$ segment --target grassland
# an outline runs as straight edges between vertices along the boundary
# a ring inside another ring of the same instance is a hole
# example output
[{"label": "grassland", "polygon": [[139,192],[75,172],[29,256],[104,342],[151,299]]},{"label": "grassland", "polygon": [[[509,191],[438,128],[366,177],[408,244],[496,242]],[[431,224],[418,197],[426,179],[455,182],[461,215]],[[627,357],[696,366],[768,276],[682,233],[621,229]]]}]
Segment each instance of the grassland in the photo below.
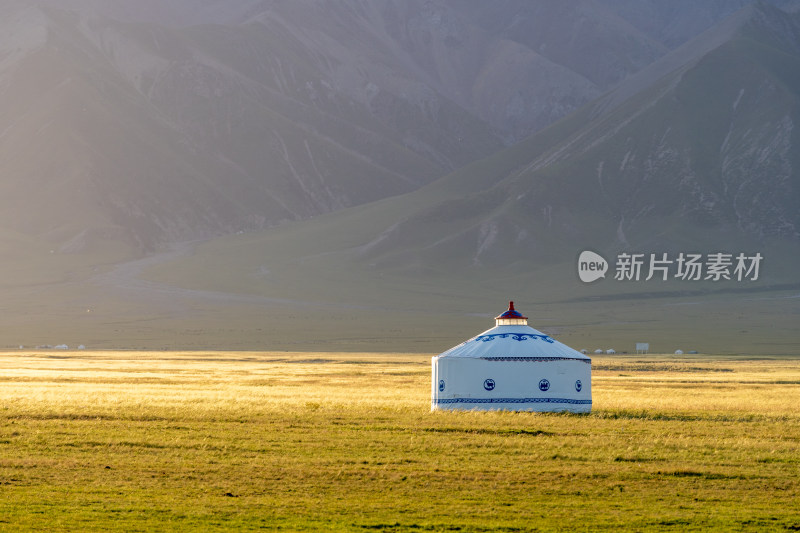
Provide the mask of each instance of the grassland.
[{"label": "grassland", "polygon": [[800,360],[789,358],[638,356],[603,356],[593,359],[593,412],[588,415],[517,413],[429,412],[430,355],[393,355],[271,352],[15,352],[0,354],[0,530],[118,531],[255,530],[442,531],[684,530],[780,531],[800,529]]}]

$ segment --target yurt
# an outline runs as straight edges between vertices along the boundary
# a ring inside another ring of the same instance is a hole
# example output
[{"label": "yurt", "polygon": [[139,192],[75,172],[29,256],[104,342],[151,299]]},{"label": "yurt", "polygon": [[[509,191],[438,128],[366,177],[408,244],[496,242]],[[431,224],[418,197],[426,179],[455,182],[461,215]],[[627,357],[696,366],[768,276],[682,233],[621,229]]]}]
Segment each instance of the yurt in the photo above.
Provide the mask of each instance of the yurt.
[{"label": "yurt", "polygon": [[561,411],[584,413],[591,411],[591,359],[586,356],[527,325],[527,318],[514,309],[514,303],[510,302],[508,310],[495,318],[496,326],[432,358],[431,408],[457,410],[502,410],[550,412]]}]

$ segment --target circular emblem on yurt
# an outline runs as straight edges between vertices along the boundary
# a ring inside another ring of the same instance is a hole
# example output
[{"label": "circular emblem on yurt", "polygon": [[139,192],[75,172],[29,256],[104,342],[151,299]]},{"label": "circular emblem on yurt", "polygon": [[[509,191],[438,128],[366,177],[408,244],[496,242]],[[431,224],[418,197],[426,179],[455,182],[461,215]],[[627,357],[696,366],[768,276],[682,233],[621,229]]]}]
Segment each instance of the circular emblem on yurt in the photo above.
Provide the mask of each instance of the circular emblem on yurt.
[{"label": "circular emblem on yurt", "polygon": [[550,382],[546,379],[541,379],[539,383],[539,389],[544,392],[548,391],[550,387]]},{"label": "circular emblem on yurt", "polygon": [[438,384],[438,388],[440,392],[444,391],[445,389],[445,382],[444,380],[440,380]]},{"label": "circular emblem on yurt", "polygon": [[577,392],[580,392],[582,389],[582,384],[581,380],[576,380],[575,384],[575,388]]},{"label": "circular emblem on yurt", "polygon": [[495,381],[490,378],[485,380],[483,384],[484,388],[488,391],[492,391],[495,387]]}]

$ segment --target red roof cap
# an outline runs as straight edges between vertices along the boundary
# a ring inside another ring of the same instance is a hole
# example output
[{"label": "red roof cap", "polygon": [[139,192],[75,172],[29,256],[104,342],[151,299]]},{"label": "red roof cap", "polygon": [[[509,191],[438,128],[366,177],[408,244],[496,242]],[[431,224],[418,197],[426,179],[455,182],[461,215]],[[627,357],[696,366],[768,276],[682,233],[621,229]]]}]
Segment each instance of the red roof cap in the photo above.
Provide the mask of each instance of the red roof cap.
[{"label": "red roof cap", "polygon": [[496,317],[496,319],[511,318],[526,319],[529,318],[522,315],[522,314],[515,310],[513,301],[510,301],[508,310],[502,314]]}]

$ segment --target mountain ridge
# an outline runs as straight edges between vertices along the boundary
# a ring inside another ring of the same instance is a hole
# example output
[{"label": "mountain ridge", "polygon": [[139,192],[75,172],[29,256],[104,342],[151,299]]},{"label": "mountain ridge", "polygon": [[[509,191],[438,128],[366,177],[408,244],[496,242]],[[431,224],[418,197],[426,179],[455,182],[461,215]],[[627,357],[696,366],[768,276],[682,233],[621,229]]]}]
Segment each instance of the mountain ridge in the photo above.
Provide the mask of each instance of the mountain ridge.
[{"label": "mountain ridge", "polygon": [[[640,245],[667,251],[692,244],[693,235],[707,234],[694,243],[718,240],[726,246],[746,245],[747,249],[772,239],[798,241],[796,166],[792,162],[793,111],[800,102],[799,59],[769,45],[769,34],[760,34],[780,13],[769,8],[749,8],[722,25],[727,42],[712,29],[711,42],[722,43],[708,50],[709,37],[699,37],[705,52],[698,57],[691,55],[665,77],[650,76],[647,89],[599,115],[595,103],[527,140],[431,184],[393,202],[404,215],[399,220],[354,223],[377,231],[354,249],[363,260],[387,268],[418,264],[445,264],[458,269],[478,266],[493,256],[490,266],[525,261],[531,268],[537,261],[572,260],[573,250],[585,245],[608,251]],[[790,28],[800,28],[796,16],[792,16]],[[594,229],[583,234],[579,228],[585,225]]]}]

